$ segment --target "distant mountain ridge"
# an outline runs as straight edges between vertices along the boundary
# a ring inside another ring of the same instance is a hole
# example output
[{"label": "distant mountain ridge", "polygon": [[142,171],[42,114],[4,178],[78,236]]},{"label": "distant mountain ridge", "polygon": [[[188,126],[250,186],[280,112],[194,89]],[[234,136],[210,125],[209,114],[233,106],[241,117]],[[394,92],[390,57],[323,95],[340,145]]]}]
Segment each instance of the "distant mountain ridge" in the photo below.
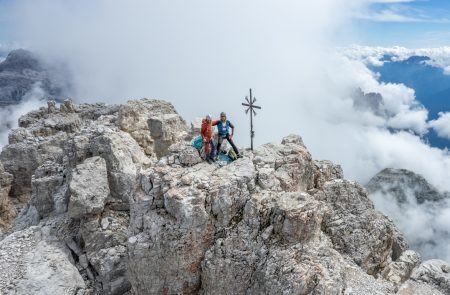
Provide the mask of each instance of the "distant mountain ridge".
[{"label": "distant mountain ridge", "polygon": [[427,181],[424,177],[406,169],[398,169],[386,168],[372,178],[366,186],[369,193],[381,192],[384,194],[391,194],[400,205],[408,201],[408,194],[412,194],[415,200],[418,204],[422,204],[426,202],[438,202],[446,199],[450,199],[450,193],[446,192],[440,192]]},{"label": "distant mountain ridge", "polygon": [[5,60],[0,63],[0,106],[5,106],[18,104],[25,99],[27,95],[35,88],[39,89],[43,95],[47,95],[53,99],[58,101],[62,101],[65,85],[57,81],[55,73],[48,69],[44,63],[38,59],[36,55],[29,51],[21,49],[10,51]]}]

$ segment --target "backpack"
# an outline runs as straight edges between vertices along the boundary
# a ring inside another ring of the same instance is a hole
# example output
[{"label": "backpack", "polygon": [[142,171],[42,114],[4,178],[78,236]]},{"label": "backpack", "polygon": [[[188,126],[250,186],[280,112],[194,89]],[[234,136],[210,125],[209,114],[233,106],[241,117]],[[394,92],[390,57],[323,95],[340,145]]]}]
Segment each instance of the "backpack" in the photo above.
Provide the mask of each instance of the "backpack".
[{"label": "backpack", "polygon": [[197,137],[193,139],[191,145],[198,150],[201,150],[203,146],[203,140],[201,136],[197,136]]},{"label": "backpack", "polygon": [[230,149],[228,153],[228,156],[232,159],[230,160],[234,161],[238,159],[238,157],[237,155],[233,149]]}]

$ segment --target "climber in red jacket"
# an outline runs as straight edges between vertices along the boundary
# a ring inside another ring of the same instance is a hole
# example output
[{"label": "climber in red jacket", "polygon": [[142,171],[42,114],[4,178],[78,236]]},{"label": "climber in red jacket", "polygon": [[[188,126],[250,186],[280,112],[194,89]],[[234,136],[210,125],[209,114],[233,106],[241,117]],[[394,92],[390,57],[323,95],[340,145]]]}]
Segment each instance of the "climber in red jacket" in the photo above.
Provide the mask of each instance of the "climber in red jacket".
[{"label": "climber in red jacket", "polygon": [[201,132],[201,136],[202,136],[205,155],[205,160],[206,160],[210,163],[215,161],[214,157],[215,155],[215,149],[213,141],[214,134],[213,131],[213,127],[212,127],[215,122],[212,121],[211,115],[207,115],[202,121]]}]

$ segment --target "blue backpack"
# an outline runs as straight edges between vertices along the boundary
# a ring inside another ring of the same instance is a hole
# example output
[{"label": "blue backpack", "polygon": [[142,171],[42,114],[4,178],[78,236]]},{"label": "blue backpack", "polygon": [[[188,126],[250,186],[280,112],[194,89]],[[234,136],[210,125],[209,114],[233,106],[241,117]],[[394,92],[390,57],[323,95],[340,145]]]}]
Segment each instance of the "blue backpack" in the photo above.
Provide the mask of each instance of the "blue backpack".
[{"label": "blue backpack", "polygon": [[201,136],[197,136],[199,137],[194,138],[192,141],[191,145],[198,150],[202,149],[203,145],[203,140]]}]

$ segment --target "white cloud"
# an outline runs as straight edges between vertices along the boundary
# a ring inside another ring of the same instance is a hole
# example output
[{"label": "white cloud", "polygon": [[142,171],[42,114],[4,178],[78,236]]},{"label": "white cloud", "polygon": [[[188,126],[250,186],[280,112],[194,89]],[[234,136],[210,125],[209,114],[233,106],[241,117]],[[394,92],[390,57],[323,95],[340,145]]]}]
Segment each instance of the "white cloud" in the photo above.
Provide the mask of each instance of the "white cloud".
[{"label": "white cloud", "polygon": [[341,53],[351,59],[362,61],[367,65],[376,66],[380,66],[384,64],[383,57],[387,55],[393,56],[392,61],[402,61],[407,59],[412,56],[428,56],[431,60],[425,62],[433,66],[444,69],[444,73],[450,73],[450,47],[427,48],[411,49],[403,47],[374,47],[354,45],[344,48],[340,48]]},{"label": "white cloud", "polygon": [[437,132],[438,136],[442,138],[449,139],[450,141],[450,113],[445,113],[441,112],[440,114],[439,112],[439,118],[430,122],[429,125],[432,128]]},{"label": "white cloud", "polygon": [[376,193],[371,196],[374,201],[377,208],[392,218],[410,242],[413,249],[420,252],[424,260],[434,258],[439,258],[450,262],[450,237],[448,227],[450,220],[450,205],[448,201],[443,201],[437,204],[426,202],[422,204],[418,204],[413,193],[408,187],[403,187],[406,193],[407,199],[405,203],[399,205],[390,194]]},{"label": "white cloud", "polygon": [[[363,63],[345,58],[341,60],[341,68],[334,68],[340,73],[348,71],[352,72],[350,77],[345,75],[341,76],[335,83],[341,85],[348,84],[347,87],[355,86],[359,87],[366,93],[378,93],[382,95],[382,110],[385,115],[382,121],[373,121],[373,126],[384,126],[397,129],[411,130],[417,134],[422,135],[426,133],[428,129],[427,118],[428,120],[428,113],[415,98],[415,91],[402,84],[384,83],[380,83],[377,76],[372,73]],[[359,116],[355,121],[355,124],[361,124],[368,125]]]},{"label": "white cloud", "polygon": [[385,10],[375,11],[370,11],[363,13],[356,13],[355,12],[354,17],[358,19],[367,20],[377,22],[397,22],[401,23],[408,22],[420,22],[425,20],[418,18],[406,15],[391,9],[383,9]]},{"label": "white cloud", "polygon": [[14,105],[0,108],[0,149],[8,143],[8,133],[11,128],[17,128],[18,124],[18,119],[24,114],[32,110],[36,110],[42,106],[46,103],[45,96],[46,92],[42,90],[41,85],[38,83],[33,86],[33,87],[24,97],[23,101],[18,105]]},{"label": "white cloud", "polygon": [[408,109],[398,113],[388,120],[387,126],[397,129],[405,129],[414,131],[416,134],[423,135],[428,132],[427,117],[428,119],[428,111],[424,109],[420,109],[414,110]]}]

